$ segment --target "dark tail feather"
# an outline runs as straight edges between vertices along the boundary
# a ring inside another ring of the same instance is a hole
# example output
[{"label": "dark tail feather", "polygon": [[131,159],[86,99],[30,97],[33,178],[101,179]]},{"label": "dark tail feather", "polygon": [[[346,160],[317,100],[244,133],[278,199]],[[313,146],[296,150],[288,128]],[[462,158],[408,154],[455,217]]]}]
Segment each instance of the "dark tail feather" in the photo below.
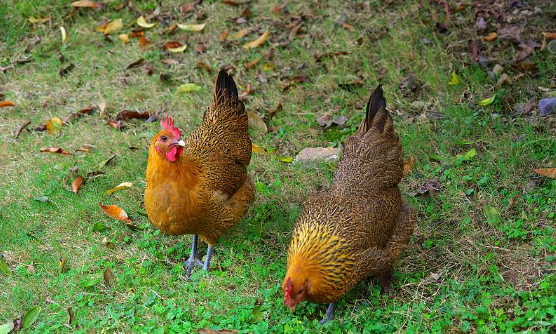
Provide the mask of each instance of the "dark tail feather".
[{"label": "dark tail feather", "polygon": [[215,87],[215,97],[218,99],[222,97],[226,100],[230,99],[234,99],[238,100],[238,90],[236,84],[231,76],[223,69],[219,73],[217,79]]},{"label": "dark tail feather", "polygon": [[364,125],[364,132],[366,132],[374,126],[381,132],[383,132],[386,124],[387,120],[389,120],[389,124],[393,124],[391,118],[386,108],[386,103],[382,89],[382,85],[379,85],[372,93],[367,104],[366,117]]}]

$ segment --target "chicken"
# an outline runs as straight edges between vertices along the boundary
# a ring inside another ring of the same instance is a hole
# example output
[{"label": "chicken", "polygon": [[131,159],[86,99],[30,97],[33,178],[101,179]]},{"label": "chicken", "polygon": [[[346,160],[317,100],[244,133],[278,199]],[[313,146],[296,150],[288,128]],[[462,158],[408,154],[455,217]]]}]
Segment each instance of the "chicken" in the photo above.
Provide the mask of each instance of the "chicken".
[{"label": "chicken", "polygon": [[406,247],[414,228],[415,216],[414,210],[402,200],[398,186],[403,174],[403,157],[401,143],[393,128],[393,122],[387,111],[382,89],[379,85],[372,94],[367,106],[366,117],[355,134],[347,138],[343,155],[339,163],[330,189],[308,198],[303,211],[296,223],[288,253],[288,270],[282,285],[284,293],[284,304],[294,311],[296,305],[305,300],[317,303],[331,303],[321,324],[334,319],[334,303],[361,281],[371,277],[378,277],[383,292],[388,291],[394,262],[398,259]]},{"label": "chicken", "polygon": [[[239,101],[237,88],[233,78],[223,70],[219,74],[215,86],[213,102],[204,114],[202,123],[185,141],[181,140],[181,132],[168,116],[161,123],[162,129],[151,141],[146,172],[145,207],[150,221],[160,230],[171,235],[193,234],[193,239],[190,257],[184,264],[187,278],[195,264],[203,264],[203,270],[208,271],[214,246],[220,237],[241,219],[254,199],[254,186],[247,173],[247,167],[250,163],[252,146],[248,131],[248,118],[243,103]],[[198,236],[209,245],[205,261],[201,263],[197,253]]]}]

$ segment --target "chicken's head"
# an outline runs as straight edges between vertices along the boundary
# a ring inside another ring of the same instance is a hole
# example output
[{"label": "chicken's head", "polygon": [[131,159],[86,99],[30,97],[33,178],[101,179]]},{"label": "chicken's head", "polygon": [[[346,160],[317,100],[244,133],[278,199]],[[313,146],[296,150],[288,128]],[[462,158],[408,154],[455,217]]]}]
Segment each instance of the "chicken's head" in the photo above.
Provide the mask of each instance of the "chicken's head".
[{"label": "chicken's head", "polygon": [[309,289],[309,281],[307,280],[299,281],[294,278],[293,282],[291,277],[287,277],[283,283],[282,288],[284,292],[284,304],[293,312],[298,304],[306,299],[307,292]]},{"label": "chicken's head", "polygon": [[175,162],[178,158],[183,152],[183,148],[185,145],[184,141],[180,139],[181,133],[179,129],[174,126],[174,121],[167,115],[166,118],[160,122],[163,129],[155,136],[154,141],[154,146],[159,155],[160,155],[170,162]]}]

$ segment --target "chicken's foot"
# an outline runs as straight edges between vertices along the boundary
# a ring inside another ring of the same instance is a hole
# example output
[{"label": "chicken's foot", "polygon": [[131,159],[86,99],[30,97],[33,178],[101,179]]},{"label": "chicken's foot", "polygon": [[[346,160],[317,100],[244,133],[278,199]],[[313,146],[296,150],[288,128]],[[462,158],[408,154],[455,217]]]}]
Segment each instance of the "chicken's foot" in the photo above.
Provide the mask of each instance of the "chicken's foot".
[{"label": "chicken's foot", "polygon": [[210,245],[208,245],[207,253],[205,259],[204,266],[203,264],[203,269],[204,271],[208,271],[210,266],[210,262],[213,251],[213,247]]},{"label": "chicken's foot", "polygon": [[204,264],[198,259],[197,253],[198,235],[193,235],[193,237],[191,251],[189,259],[184,262],[184,266],[186,267],[186,278],[189,279],[190,277],[191,272],[195,264],[202,265]]},{"label": "chicken's foot", "polygon": [[335,303],[330,303],[325,315],[325,317],[318,323],[322,325],[323,325],[327,323],[329,321],[334,320],[335,316],[334,313]]},{"label": "chicken's foot", "polygon": [[378,276],[378,278],[381,288],[381,294],[385,294],[388,295],[389,293],[390,285],[392,277],[393,272],[393,268],[391,267],[385,271]]}]

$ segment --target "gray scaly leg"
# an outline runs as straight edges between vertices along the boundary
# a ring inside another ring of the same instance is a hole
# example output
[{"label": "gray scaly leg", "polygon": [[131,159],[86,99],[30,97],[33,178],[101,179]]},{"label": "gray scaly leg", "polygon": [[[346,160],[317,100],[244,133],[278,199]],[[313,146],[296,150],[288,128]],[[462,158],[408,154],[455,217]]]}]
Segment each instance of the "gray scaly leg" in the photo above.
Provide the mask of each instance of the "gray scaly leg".
[{"label": "gray scaly leg", "polygon": [[186,267],[186,278],[189,278],[192,270],[195,264],[203,265],[202,264],[202,262],[198,259],[197,255],[197,251],[198,235],[193,235],[193,237],[191,251],[189,259],[184,262],[184,266]]},{"label": "gray scaly leg", "polygon": [[210,266],[210,262],[213,251],[213,246],[209,245],[208,247],[206,256],[205,261],[203,266],[203,270],[206,271],[208,271]]},{"label": "gray scaly leg", "polygon": [[332,320],[335,318],[334,313],[334,311],[335,303],[330,303],[325,316],[319,323],[319,324],[323,325]]}]

